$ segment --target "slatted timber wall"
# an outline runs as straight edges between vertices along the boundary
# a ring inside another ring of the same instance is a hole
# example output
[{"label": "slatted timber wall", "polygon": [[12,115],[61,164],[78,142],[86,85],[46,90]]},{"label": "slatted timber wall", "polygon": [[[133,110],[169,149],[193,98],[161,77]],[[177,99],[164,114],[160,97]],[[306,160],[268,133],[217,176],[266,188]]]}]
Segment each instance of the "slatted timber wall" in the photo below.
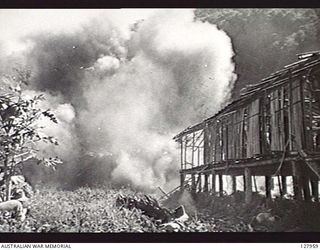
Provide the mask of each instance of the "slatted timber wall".
[{"label": "slatted timber wall", "polygon": [[302,95],[301,94],[302,92],[301,83],[300,79],[293,81],[291,87],[291,94],[292,92],[291,99],[292,112],[291,115],[292,119],[291,120],[291,126],[292,128],[291,132],[293,136],[293,140],[292,147],[293,150],[298,150],[304,148],[304,120],[302,107],[303,107]]},{"label": "slatted timber wall", "polygon": [[270,98],[270,123],[271,131],[270,129],[271,137],[271,146],[270,144],[271,151],[281,151],[284,149],[285,143],[284,122],[284,93],[283,87],[274,90],[269,94]]},{"label": "slatted timber wall", "polygon": [[319,75],[316,77],[312,76],[289,79],[284,84],[265,90],[263,94],[258,96],[250,101],[243,103],[237,108],[224,113],[207,123],[202,130],[195,131],[182,137],[181,144],[181,152],[182,168],[188,168],[211,163],[216,163],[228,160],[250,158],[260,154],[267,154],[273,151],[283,151],[289,139],[291,150],[307,149],[311,151],[320,151],[320,82]]},{"label": "slatted timber wall", "polygon": [[249,105],[248,112],[248,120],[247,141],[247,158],[253,157],[254,155],[259,154],[261,153],[260,140],[260,121],[259,117],[260,113],[260,100],[256,99]]}]

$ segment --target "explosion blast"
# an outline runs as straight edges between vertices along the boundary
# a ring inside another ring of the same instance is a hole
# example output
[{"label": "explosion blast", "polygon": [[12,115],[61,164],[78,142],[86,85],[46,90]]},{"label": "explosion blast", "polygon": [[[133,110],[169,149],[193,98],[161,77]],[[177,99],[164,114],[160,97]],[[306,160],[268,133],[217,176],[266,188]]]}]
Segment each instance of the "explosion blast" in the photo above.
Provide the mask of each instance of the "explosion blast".
[{"label": "explosion blast", "polygon": [[233,54],[231,41],[227,34],[214,25],[196,20],[193,10],[158,10],[147,18],[132,25],[126,33],[105,17],[91,20],[70,32],[42,32],[25,36],[24,41],[30,45],[22,52],[25,63],[33,71],[32,84],[29,91],[44,92],[47,97],[45,104],[55,112],[60,122],[58,125],[48,125],[46,129],[60,141],[61,146],[55,149],[43,147],[43,150],[54,150],[65,162],[60,171],[67,173],[68,180],[79,185],[104,181],[119,185],[130,185],[135,188],[150,191],[158,186],[170,188],[177,184],[179,162],[177,145],[171,140],[174,134],[189,125],[217,112],[228,99],[236,77],[234,73]]}]

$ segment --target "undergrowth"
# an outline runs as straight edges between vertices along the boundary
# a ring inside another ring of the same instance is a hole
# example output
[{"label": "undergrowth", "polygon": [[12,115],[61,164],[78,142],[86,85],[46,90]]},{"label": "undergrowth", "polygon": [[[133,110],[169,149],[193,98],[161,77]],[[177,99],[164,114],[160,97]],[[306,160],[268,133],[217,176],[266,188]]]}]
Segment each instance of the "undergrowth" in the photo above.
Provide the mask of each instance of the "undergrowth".
[{"label": "undergrowth", "polygon": [[[78,232],[83,233],[90,232],[103,233],[114,232],[166,232],[159,222],[146,216],[139,210],[135,208],[131,210],[116,206],[116,199],[119,194],[126,195],[136,195],[133,191],[127,189],[93,188],[84,187],[73,191],[59,190],[52,188],[43,188],[36,192],[28,202],[29,211],[24,222],[17,221],[10,217],[0,216],[0,232]],[[181,231],[188,232],[244,232],[249,231],[249,225],[253,217],[259,213],[269,211],[279,219],[273,223],[259,227],[254,231],[320,231],[320,205],[317,201],[308,203],[290,200],[276,200],[268,202],[260,197],[254,197],[250,204],[244,204],[243,197],[235,195],[220,197],[214,196],[207,193],[195,194],[177,192],[169,199],[163,201],[161,205],[171,209],[183,204],[190,219],[183,224]]]},{"label": "undergrowth", "polygon": [[137,209],[131,210],[118,208],[115,204],[116,197],[120,193],[129,193],[132,191],[126,190],[111,190],[84,188],[80,188],[74,191],[59,191],[53,188],[46,188],[41,190],[32,197],[29,202],[29,212],[26,217],[26,221],[20,222],[12,218],[6,218],[2,217],[0,221],[0,231],[3,232],[97,232],[157,232],[156,224],[149,218],[145,216]]}]

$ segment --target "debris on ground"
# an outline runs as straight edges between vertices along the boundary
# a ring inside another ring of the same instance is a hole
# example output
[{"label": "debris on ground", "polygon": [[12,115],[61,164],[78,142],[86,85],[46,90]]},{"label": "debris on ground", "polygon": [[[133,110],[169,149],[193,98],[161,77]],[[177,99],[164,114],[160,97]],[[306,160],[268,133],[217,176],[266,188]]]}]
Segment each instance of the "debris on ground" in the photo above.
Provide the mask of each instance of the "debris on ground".
[{"label": "debris on ground", "polygon": [[249,229],[250,232],[257,231],[269,231],[273,226],[277,219],[279,219],[278,217],[273,215],[270,211],[266,212],[262,212],[253,217],[248,225]]},{"label": "debris on ground", "polygon": [[126,208],[130,209],[130,210],[134,208],[139,209],[143,212],[143,214],[153,218],[156,220],[158,220],[162,223],[164,223],[169,222],[172,218],[172,214],[168,209],[161,207],[160,206],[157,200],[152,197],[148,195],[143,195],[145,196],[140,197],[136,195],[130,196],[124,196],[120,194],[117,198],[116,201],[116,205],[119,207]]},{"label": "debris on ground", "polygon": [[[252,203],[246,204],[244,201],[244,192],[238,191],[230,195],[225,194],[221,196],[217,193],[193,193],[185,190],[173,193],[159,205],[159,202],[148,196],[142,199],[135,196],[126,197],[122,196],[117,200],[118,204],[122,199],[122,204],[128,204],[122,207],[128,208],[133,207],[139,208],[145,215],[159,220],[158,214],[165,214],[165,219],[161,219],[160,228],[167,232],[272,232],[299,231],[320,231],[320,202],[308,202],[282,198],[272,199],[266,199],[266,197],[257,193],[253,193]],[[149,199],[153,199],[153,203],[148,202]]]},{"label": "debris on ground", "polygon": [[127,196],[119,195],[116,200],[116,205],[121,208],[133,209],[134,208],[141,210],[143,214],[154,219],[154,220],[159,222],[160,228],[166,231],[170,232],[174,232],[181,231],[184,227],[184,223],[189,220],[189,216],[185,211],[184,206],[179,206],[173,210],[170,210],[164,207],[161,207],[156,199],[148,195],[144,195],[140,197],[136,195],[131,196]]}]

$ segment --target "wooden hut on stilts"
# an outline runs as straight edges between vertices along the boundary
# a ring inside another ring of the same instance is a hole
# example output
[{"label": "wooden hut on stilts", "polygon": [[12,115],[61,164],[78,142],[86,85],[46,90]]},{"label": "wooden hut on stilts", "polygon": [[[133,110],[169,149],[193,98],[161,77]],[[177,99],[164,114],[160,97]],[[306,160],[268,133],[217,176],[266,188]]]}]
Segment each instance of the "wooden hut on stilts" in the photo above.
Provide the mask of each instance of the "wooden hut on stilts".
[{"label": "wooden hut on stilts", "polygon": [[237,180],[241,179],[244,185],[245,201],[251,202],[253,189],[257,189],[256,177],[264,178],[265,195],[271,198],[272,183],[277,181],[280,195],[284,196],[288,191],[288,177],[293,185],[293,190],[295,199],[309,200],[313,197],[317,202],[319,198],[320,157],[320,52],[309,52],[298,55],[298,61],[289,65],[265,78],[256,84],[247,86],[240,97],[228,105],[215,115],[193,126],[189,127],[173,138],[180,144],[181,159],[180,180],[180,188],[184,189],[187,184],[193,192],[213,192],[223,195],[225,190],[225,181],[227,175],[233,193],[238,191]]}]

